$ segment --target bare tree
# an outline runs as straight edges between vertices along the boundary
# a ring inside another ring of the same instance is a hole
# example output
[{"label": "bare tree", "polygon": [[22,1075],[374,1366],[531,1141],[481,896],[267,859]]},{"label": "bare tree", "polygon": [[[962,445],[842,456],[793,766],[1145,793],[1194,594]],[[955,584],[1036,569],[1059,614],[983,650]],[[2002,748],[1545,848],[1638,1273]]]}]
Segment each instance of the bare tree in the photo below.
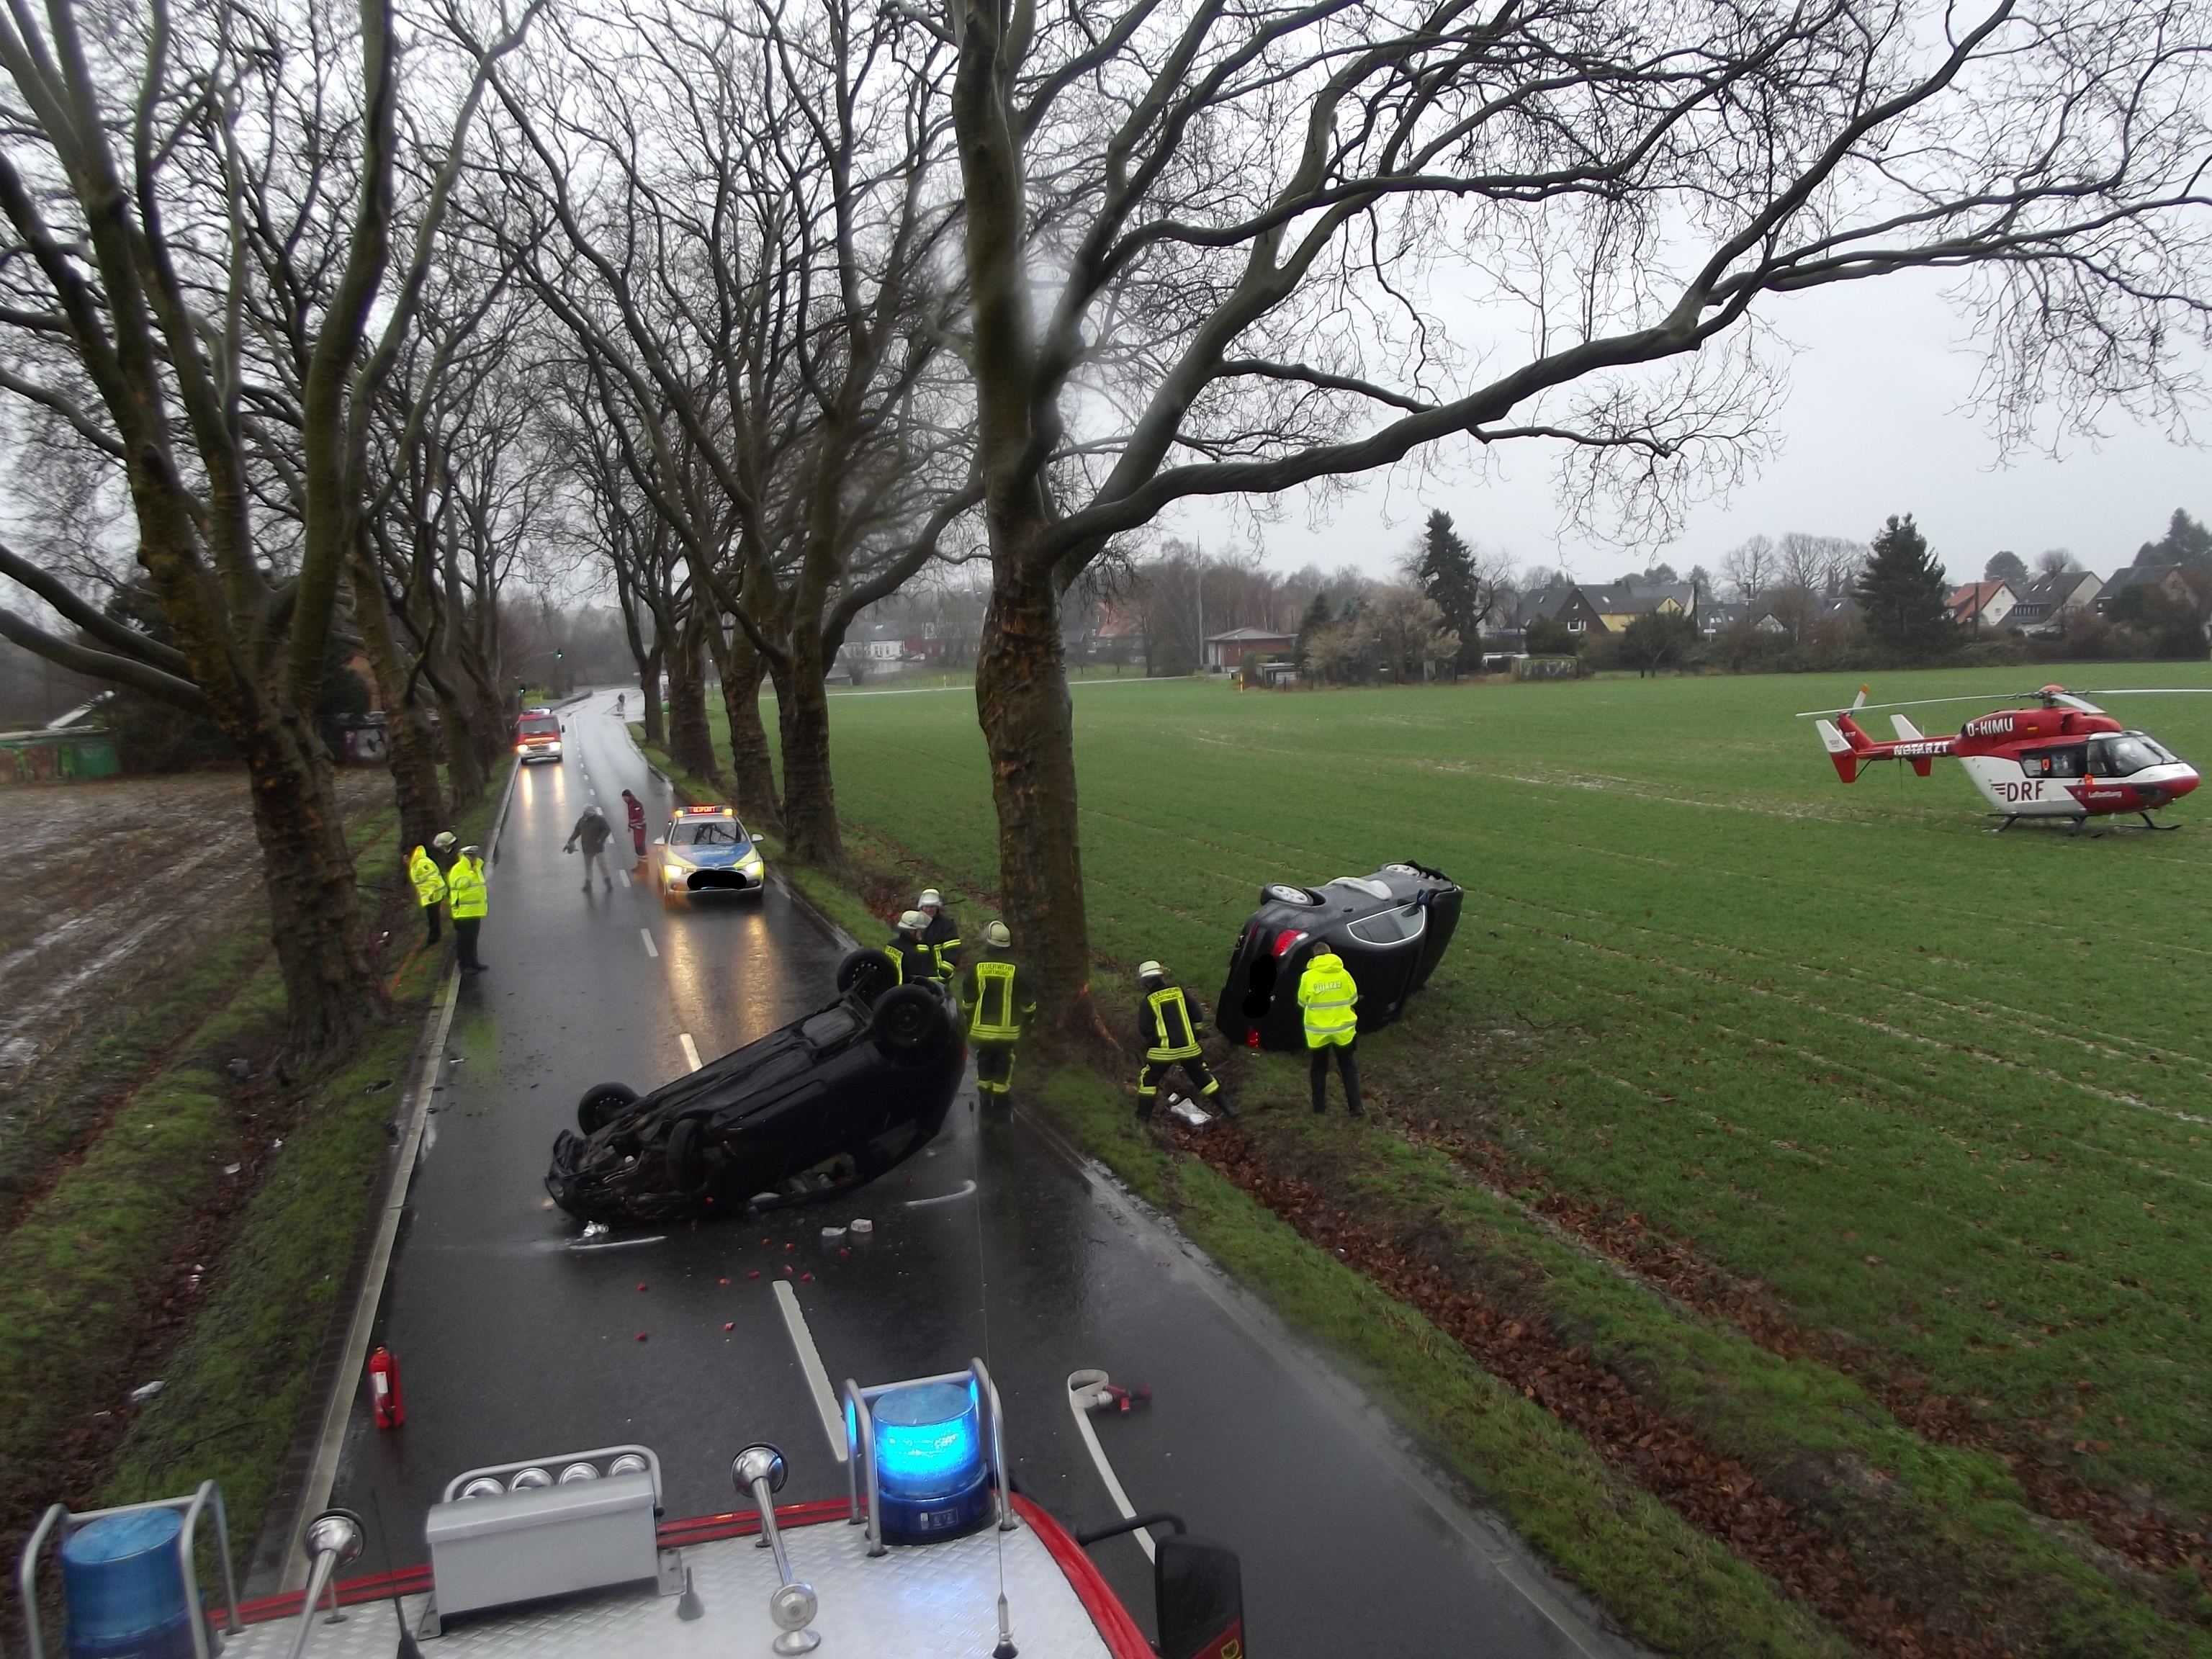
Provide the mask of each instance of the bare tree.
[{"label": "bare tree", "polygon": [[[413,205],[414,246],[396,284],[386,284],[394,222],[399,100],[392,0],[360,0],[356,11],[234,1],[103,12],[89,28],[72,0],[48,0],[44,20],[17,6],[0,23],[9,143],[0,157],[0,210],[11,236],[0,258],[10,359],[0,387],[54,416],[127,480],[137,553],[176,642],[164,646],[88,607],[52,574],[9,555],[0,564],[93,641],[82,645],[0,611],[0,631],[52,659],[212,716],[246,758],[290,1022],[288,1052],[306,1062],[340,1051],[381,1005],[380,986],[361,936],[352,863],[313,712],[360,521],[368,410],[411,317],[481,83],[438,92],[450,123],[429,198]],[[254,323],[279,311],[298,318],[297,332],[270,343]],[[274,438],[261,416],[273,408],[297,424]],[[418,58],[434,66],[440,31],[428,27]]]},{"label": "bare tree", "polygon": [[1721,562],[1722,576],[1734,599],[1740,603],[1755,603],[1781,579],[1779,562],[1772,542],[1765,535],[1754,535],[1723,555]]},{"label": "bare tree", "polygon": [[2016,437],[2039,399],[2071,397],[2074,414],[2115,399],[2171,416],[2189,388],[2182,336],[2203,326],[2207,265],[2200,173],[2208,151],[2199,0],[1998,0],[1966,16],[1902,0],[1840,0],[1753,12],[1714,0],[1658,9],[1609,0],[1384,0],[1355,8],[1141,0],[1057,9],[955,0],[952,16],[977,428],[996,580],[977,690],[1000,823],[1001,895],[1017,937],[1060,1006],[1081,996],[1089,969],[1069,709],[1054,619],[1057,597],[1111,538],[1194,495],[1270,492],[1392,465],[1441,440],[1550,441],[1567,450],[1569,499],[1584,512],[1615,500],[1635,523],[1665,522],[1685,483],[1731,477],[1762,433],[1777,381],[1753,326],[1764,301],[1787,293],[1913,268],[1963,270],[1992,360],[1990,393]]},{"label": "bare tree", "polygon": [[2033,566],[2034,572],[2039,577],[2049,578],[2070,573],[2081,568],[2078,562],[2069,550],[2063,548],[2048,549],[2038,555]]},{"label": "bare tree", "polygon": [[547,230],[523,266],[536,294],[588,359],[617,448],[645,501],[665,515],[689,563],[706,645],[719,651],[726,697],[745,698],[764,670],[775,684],[782,743],[782,827],[794,857],[842,864],[830,767],[824,677],[854,615],[907,581],[933,554],[945,529],[978,498],[957,429],[930,422],[951,313],[938,252],[957,206],[949,182],[937,182],[945,145],[941,86],[951,56],[892,11],[845,0],[719,10],[671,0],[637,0],[619,13],[628,45],[611,51],[602,31],[587,30],[502,79],[501,91],[520,149],[503,173]]},{"label": "bare tree", "polygon": [[1812,595],[1833,597],[1849,590],[1867,556],[1866,546],[1849,538],[1812,535],[1800,532],[1787,532],[1776,545],[1774,558],[1779,580]]}]

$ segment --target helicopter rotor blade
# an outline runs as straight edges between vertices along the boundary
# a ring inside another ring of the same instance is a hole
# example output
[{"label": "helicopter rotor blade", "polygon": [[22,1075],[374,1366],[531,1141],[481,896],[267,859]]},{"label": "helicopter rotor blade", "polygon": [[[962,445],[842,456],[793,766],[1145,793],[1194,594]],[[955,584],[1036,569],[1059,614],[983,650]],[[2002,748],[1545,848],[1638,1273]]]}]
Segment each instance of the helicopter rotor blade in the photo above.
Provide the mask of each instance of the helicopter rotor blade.
[{"label": "helicopter rotor blade", "polygon": [[2135,695],[2212,695],[2212,688],[2135,688],[2081,692],[2076,695],[2091,697]]},{"label": "helicopter rotor blade", "polygon": [[1956,702],[1979,702],[1989,704],[2002,702],[2008,694],[1991,693],[1975,696],[1960,696],[1881,703],[1858,703],[1838,708],[1800,713],[1796,718],[1829,717],[1840,714],[1860,714],[1883,710]]}]

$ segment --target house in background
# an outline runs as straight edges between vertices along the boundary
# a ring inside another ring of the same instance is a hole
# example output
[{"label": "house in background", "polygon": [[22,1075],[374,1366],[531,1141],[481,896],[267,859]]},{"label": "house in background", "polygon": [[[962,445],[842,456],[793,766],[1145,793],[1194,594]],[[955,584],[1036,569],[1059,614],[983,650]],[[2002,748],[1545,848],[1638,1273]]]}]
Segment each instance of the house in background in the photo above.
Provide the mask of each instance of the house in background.
[{"label": "house in background", "polygon": [[2154,586],[2179,604],[2192,607],[2198,602],[2183,567],[2178,564],[2125,567],[2115,572],[2094,597],[2094,609],[2099,615],[2108,615],[2112,603],[2129,588],[2143,586]]},{"label": "house in background", "polygon": [[1954,590],[1947,604],[1947,612],[1954,623],[1975,634],[2000,629],[2019,602],[2020,596],[2008,581],[1999,580],[1969,584]]},{"label": "house in background", "polygon": [[2021,589],[2018,602],[2006,617],[2006,625],[2015,631],[2033,635],[2063,635],[2067,619],[2091,611],[2106,585],[2101,579],[2085,569],[2039,577]]},{"label": "house in background", "polygon": [[1296,644],[1296,634],[1249,627],[1237,629],[1207,637],[1205,641],[1205,666],[1209,672],[1233,672],[1240,668],[1246,653],[1256,653],[1264,657],[1292,652]]},{"label": "house in background", "polygon": [[1627,582],[1610,585],[1582,585],[1577,590],[1600,633],[1619,633],[1645,615],[1674,615],[1695,621],[1697,594],[1692,584]]}]

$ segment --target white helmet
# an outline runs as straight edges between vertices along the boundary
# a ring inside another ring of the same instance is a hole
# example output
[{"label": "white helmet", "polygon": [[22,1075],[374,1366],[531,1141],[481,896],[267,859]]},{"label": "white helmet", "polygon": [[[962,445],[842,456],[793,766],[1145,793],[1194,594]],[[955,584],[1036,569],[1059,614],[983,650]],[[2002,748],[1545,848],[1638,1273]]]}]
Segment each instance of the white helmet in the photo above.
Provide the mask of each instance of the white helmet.
[{"label": "white helmet", "polygon": [[1165,978],[1164,967],[1157,960],[1147,960],[1139,964],[1138,970],[1139,979]]},{"label": "white helmet", "polygon": [[1006,948],[1011,945],[1011,932],[1002,921],[994,921],[988,924],[984,931],[984,939],[987,945],[996,948]]},{"label": "white helmet", "polygon": [[941,894],[933,888],[922,890],[918,898],[917,905],[922,908],[942,908],[943,902]]},{"label": "white helmet", "polygon": [[918,910],[909,909],[900,917],[897,926],[901,931],[920,932],[927,927],[928,919]]}]

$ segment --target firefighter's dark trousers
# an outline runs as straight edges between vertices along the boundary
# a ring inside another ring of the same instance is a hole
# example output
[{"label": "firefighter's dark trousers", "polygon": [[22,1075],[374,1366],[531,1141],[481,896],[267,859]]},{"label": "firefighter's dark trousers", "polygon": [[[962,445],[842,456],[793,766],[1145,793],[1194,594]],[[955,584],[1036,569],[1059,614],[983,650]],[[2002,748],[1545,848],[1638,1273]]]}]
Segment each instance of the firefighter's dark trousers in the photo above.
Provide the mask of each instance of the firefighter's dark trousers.
[{"label": "firefighter's dark trousers", "polygon": [[1356,1041],[1340,1045],[1329,1043],[1310,1048],[1310,1073],[1313,1112],[1325,1113],[1329,1055],[1334,1054],[1351,1115],[1364,1115],[1357,1060]]},{"label": "firefighter's dark trousers", "polygon": [[1217,1096],[1220,1086],[1200,1056],[1194,1055],[1179,1060],[1157,1060],[1148,1057],[1142,1066],[1138,1082],[1139,1103],[1138,1114],[1140,1118],[1149,1118],[1153,1113],[1159,1084],[1178,1066],[1182,1067],[1187,1080],[1204,1097],[1210,1098]]},{"label": "firefighter's dark trousers", "polygon": [[1010,1091],[1016,1058],[1016,1046],[1012,1043],[976,1040],[970,1042],[975,1056],[979,1096],[983,1099],[1005,1101]]}]

